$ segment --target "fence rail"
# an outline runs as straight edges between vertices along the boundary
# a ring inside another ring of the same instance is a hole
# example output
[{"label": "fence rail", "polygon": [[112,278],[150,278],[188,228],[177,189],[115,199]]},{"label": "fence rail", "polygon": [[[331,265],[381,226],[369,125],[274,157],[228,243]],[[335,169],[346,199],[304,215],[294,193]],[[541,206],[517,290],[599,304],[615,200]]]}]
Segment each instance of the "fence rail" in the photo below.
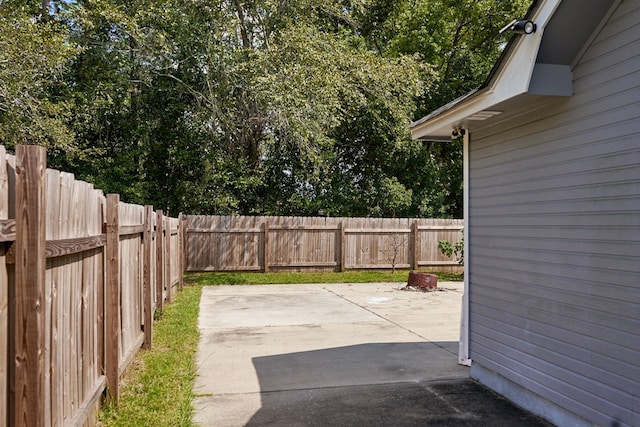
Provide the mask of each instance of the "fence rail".
[{"label": "fence rail", "polygon": [[188,271],[277,271],[281,270],[316,271],[359,269],[390,269],[394,268],[435,269],[446,271],[461,272],[462,268],[456,261],[441,254],[437,247],[438,240],[448,240],[455,243],[461,239],[462,220],[391,218],[349,218],[241,216],[186,216],[186,267]]},{"label": "fence rail", "polygon": [[182,219],[166,217],[151,207],[121,203],[117,195],[105,195],[88,183],[75,180],[74,175],[46,168],[45,148],[33,146],[18,146],[15,156],[7,154],[4,147],[0,145],[0,424],[15,426],[94,425],[101,397],[107,389],[109,398],[117,401],[120,375],[129,365],[141,346],[151,346],[153,315],[182,286],[184,225]]}]

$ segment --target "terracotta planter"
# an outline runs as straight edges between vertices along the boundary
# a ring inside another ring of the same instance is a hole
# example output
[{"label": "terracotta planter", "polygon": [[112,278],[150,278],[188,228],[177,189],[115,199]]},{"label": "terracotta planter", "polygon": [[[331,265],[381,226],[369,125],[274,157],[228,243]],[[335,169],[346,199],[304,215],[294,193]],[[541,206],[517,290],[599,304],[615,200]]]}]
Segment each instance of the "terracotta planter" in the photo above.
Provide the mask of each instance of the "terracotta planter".
[{"label": "terracotta planter", "polygon": [[410,272],[408,279],[408,286],[416,287],[421,288],[437,288],[437,276],[433,274],[417,272]]}]

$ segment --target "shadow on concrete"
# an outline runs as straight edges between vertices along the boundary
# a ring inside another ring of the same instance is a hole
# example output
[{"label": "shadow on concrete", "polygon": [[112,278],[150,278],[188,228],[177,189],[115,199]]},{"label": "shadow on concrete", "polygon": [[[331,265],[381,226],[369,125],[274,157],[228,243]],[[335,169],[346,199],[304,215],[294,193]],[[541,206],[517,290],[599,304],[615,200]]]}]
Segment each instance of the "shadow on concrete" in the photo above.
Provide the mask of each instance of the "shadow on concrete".
[{"label": "shadow on concrete", "polygon": [[[261,407],[246,425],[252,426],[510,426],[536,427],[548,425],[497,396],[467,377],[457,375],[446,377],[447,364],[457,359],[449,353],[446,361],[429,360],[429,356],[442,353],[442,348],[450,348],[452,343],[418,343],[386,343],[366,344],[254,358],[253,363],[259,380],[261,393]],[[438,372],[439,366],[443,367],[443,373]],[[432,351],[434,347],[439,348],[438,352]]]}]

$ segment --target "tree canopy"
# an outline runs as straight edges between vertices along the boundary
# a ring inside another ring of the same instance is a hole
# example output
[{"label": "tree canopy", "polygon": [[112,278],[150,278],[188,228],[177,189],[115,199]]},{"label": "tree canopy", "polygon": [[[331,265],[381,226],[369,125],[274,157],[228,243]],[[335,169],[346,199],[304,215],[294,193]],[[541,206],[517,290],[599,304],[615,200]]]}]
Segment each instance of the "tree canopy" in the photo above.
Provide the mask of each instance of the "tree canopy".
[{"label": "tree canopy", "polygon": [[241,214],[462,217],[462,158],[460,142],[429,144],[410,140],[408,124],[433,109],[481,84],[507,40],[497,35],[500,27],[524,14],[528,0],[287,0],[152,0],[0,1],[0,143],[9,147],[30,142],[48,146],[49,162],[131,202],[152,204],[171,213]]}]

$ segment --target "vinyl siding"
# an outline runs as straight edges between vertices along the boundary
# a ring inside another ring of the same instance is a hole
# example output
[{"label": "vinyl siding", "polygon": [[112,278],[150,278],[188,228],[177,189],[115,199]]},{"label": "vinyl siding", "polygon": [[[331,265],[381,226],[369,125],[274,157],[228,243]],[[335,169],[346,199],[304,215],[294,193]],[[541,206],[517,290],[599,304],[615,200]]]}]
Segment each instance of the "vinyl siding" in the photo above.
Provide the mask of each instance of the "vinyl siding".
[{"label": "vinyl siding", "polygon": [[610,425],[614,419],[623,425],[640,425],[640,0],[624,0],[574,68],[574,97],[540,101],[534,109],[510,113],[477,131],[472,130],[470,149],[469,259],[470,265],[470,358],[476,363],[598,425]]}]

